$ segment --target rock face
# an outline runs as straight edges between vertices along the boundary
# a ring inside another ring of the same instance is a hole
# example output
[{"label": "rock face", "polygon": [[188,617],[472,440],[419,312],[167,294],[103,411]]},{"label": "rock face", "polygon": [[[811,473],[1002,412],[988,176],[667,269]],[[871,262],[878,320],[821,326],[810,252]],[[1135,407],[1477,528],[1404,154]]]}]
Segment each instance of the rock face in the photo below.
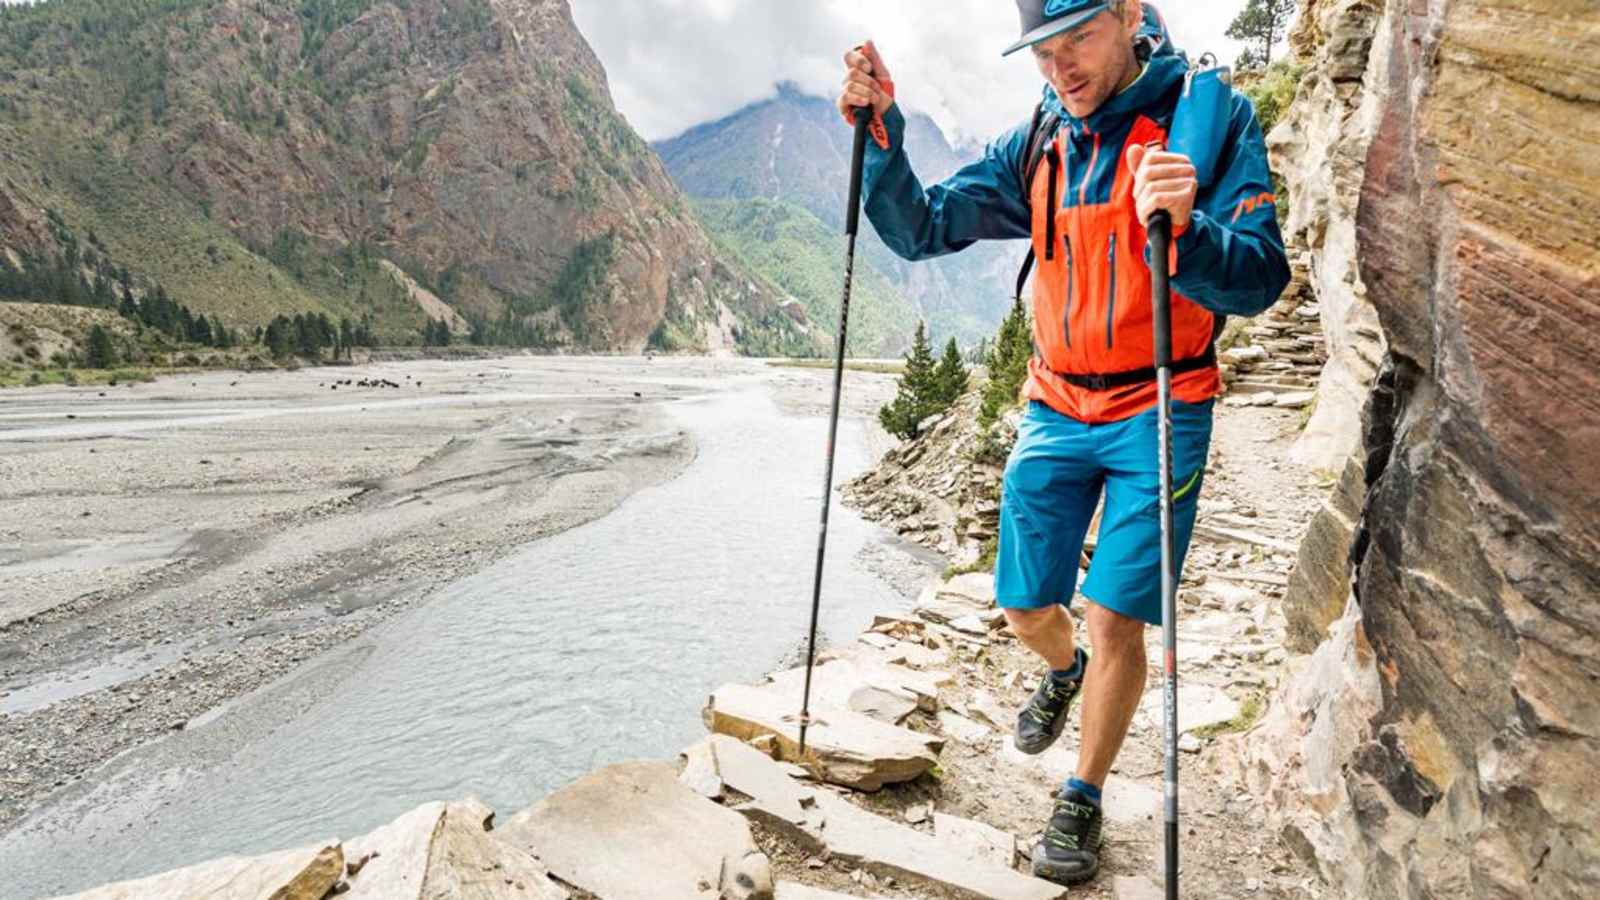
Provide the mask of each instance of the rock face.
[{"label": "rock face", "polygon": [[1303,3],[1290,43],[1306,73],[1283,120],[1267,135],[1272,165],[1289,185],[1289,215],[1284,231],[1296,275],[1296,288],[1303,285],[1316,299],[1328,359],[1318,382],[1316,408],[1293,453],[1301,464],[1337,472],[1359,444],[1359,414],[1383,355],[1383,341],[1376,314],[1356,265],[1356,210],[1367,149],[1377,128],[1381,103],[1387,95],[1385,53],[1371,53],[1381,6],[1371,0],[1309,0]]},{"label": "rock face", "polygon": [[1600,242],[1590,224],[1600,218],[1600,173],[1593,150],[1600,138],[1600,9],[1551,0],[1440,0],[1425,4],[1391,1],[1378,21],[1371,70],[1385,73],[1377,127],[1366,159],[1356,232],[1361,277],[1379,317],[1392,361],[1367,405],[1363,441],[1366,458],[1347,612],[1309,666],[1284,689],[1273,724],[1254,740],[1253,782],[1278,801],[1267,805],[1284,833],[1344,896],[1376,898],[1572,898],[1600,896],[1600,829],[1587,788],[1600,761],[1600,655],[1600,381],[1592,364],[1600,338]]},{"label": "rock face", "polygon": [[[557,345],[639,352],[659,328],[684,349],[781,353],[814,351],[821,336],[780,292],[720,258],[655,154],[614,109],[604,70],[573,22],[567,0],[361,0],[318,11],[287,0],[170,3],[148,17],[101,10],[80,21],[45,9],[9,11],[0,67],[0,252],[55,254],[69,233],[142,279],[162,280],[180,302],[239,324],[260,324],[280,310],[244,307],[211,284],[238,269],[265,296],[285,305],[325,305],[330,311],[399,316],[382,301],[393,285],[352,277],[367,261],[388,260],[442,293],[462,314],[495,324],[507,319]],[[424,306],[400,303],[419,323]]]}]

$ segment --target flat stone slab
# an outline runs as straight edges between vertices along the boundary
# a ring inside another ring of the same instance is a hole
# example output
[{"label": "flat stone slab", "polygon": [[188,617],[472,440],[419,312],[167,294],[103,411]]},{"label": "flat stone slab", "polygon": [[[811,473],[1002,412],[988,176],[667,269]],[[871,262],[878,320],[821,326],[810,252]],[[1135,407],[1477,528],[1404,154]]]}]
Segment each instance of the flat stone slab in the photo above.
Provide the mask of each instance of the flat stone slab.
[{"label": "flat stone slab", "polygon": [[991,728],[972,719],[949,710],[943,710],[937,716],[946,735],[967,744],[976,744],[984,741],[993,733]]},{"label": "flat stone slab", "polygon": [[1016,837],[1011,833],[977,821],[942,813],[934,812],[934,838],[955,852],[970,858],[1006,868],[1012,868],[1016,862],[1017,850]]},{"label": "flat stone slab", "polygon": [[63,900],[188,900],[199,897],[219,900],[321,900],[343,875],[345,862],[343,848],[337,840],[329,840],[306,846],[253,857],[230,856],[143,878],[104,885]]},{"label": "flat stone slab", "polygon": [[[896,725],[905,715],[892,719],[884,717],[898,709],[899,704],[885,704],[883,694],[912,699],[915,707],[930,712],[937,710],[939,686],[952,681],[952,676],[946,672],[914,670],[905,666],[890,664],[862,656],[830,659],[815,666],[812,673],[811,697],[813,704],[818,702],[843,707]],[[801,666],[775,673],[768,678],[771,687],[792,697],[793,708],[797,713],[804,697],[805,668]]]},{"label": "flat stone slab", "polygon": [[[612,765],[588,774],[516,815],[494,833],[498,839],[537,856],[561,881],[611,900],[654,900],[661,897],[718,899],[726,882],[732,896],[767,896],[773,891],[769,865],[754,843],[748,822],[740,815],[701,796],[679,782],[676,767],[667,762],[641,761]],[[752,890],[738,891],[736,881],[751,880]]]},{"label": "flat stone slab", "polygon": [[930,599],[919,601],[914,610],[916,615],[928,621],[956,628],[958,623],[962,623],[958,630],[969,630],[974,622],[982,624],[983,633],[1000,627],[1005,622],[1004,613],[996,608],[984,609],[959,598],[941,595]]},{"label": "flat stone slab", "polygon": [[[1240,704],[1219,688],[1206,684],[1180,679],[1178,685],[1178,726],[1182,734],[1233,720],[1240,713]],[[1162,728],[1163,710],[1162,689],[1156,688],[1147,692],[1141,701],[1137,714],[1144,725],[1151,728]]]},{"label": "flat stone slab", "polygon": [[996,596],[993,573],[977,572],[958,575],[948,580],[934,585],[935,596],[958,598],[983,608],[994,607]]},{"label": "flat stone slab", "polygon": [[818,789],[815,800],[826,822],[821,834],[833,858],[861,866],[879,876],[891,875],[898,879],[938,885],[997,900],[1052,900],[1069,896],[1067,888],[1019,873],[1003,866],[953,853],[948,845],[933,837],[859,808],[828,791]]},{"label": "flat stone slab", "polygon": [[813,701],[805,756],[799,753],[800,692],[786,690],[781,686],[726,685],[713,693],[701,716],[708,730],[746,741],[769,735],[774,742],[776,758],[800,764],[818,779],[873,792],[886,784],[913,780],[934,766],[944,739],[931,735],[925,735],[882,722],[840,706]]},{"label": "flat stone slab", "polygon": [[[720,789],[712,799],[728,799],[727,788],[751,799],[736,809],[748,815],[747,806],[754,806],[768,823],[784,830],[792,836],[804,838],[803,831],[815,817],[809,812],[815,808],[813,788],[794,779],[784,768],[758,749],[727,735],[713,734],[685,750],[680,756],[691,761],[678,778],[688,784],[693,770],[705,766]],[[697,781],[705,776],[696,772],[692,777]],[[694,760],[706,760],[702,765]]]}]

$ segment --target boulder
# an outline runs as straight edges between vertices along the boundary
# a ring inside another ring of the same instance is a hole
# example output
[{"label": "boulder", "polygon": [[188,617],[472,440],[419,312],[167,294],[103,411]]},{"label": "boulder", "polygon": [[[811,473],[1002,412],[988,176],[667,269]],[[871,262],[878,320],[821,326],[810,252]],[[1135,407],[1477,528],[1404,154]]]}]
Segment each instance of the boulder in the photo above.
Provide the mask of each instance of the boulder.
[{"label": "boulder", "polygon": [[673,898],[770,898],[773,892],[769,865],[756,846],[746,819],[683,786],[670,762],[641,761],[616,764],[592,772],[512,817],[495,835],[497,839],[537,856],[561,881],[611,900]]}]

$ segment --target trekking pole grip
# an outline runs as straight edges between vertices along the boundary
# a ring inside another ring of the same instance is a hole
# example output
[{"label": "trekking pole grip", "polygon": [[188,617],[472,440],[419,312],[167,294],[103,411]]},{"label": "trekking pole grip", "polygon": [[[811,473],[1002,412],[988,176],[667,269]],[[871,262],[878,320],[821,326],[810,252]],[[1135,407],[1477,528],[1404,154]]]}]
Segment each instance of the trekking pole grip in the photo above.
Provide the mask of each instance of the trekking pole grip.
[{"label": "trekking pole grip", "polygon": [[1154,365],[1158,369],[1171,367],[1171,350],[1170,285],[1169,256],[1171,243],[1172,223],[1170,213],[1163,209],[1157,209],[1150,215],[1147,230],[1151,261],[1154,338]]},{"label": "trekking pole grip", "polygon": [[847,234],[854,236],[858,233],[858,226],[865,146],[873,113],[871,107],[854,107],[853,111],[854,129],[851,170],[847,212]]}]

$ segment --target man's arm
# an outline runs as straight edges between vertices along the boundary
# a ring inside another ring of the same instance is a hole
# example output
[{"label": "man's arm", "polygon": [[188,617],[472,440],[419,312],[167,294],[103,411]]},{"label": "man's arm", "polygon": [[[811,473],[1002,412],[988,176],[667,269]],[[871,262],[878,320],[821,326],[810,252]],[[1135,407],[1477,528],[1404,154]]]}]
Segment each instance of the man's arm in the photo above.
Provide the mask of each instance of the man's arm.
[{"label": "man's arm", "polygon": [[1210,190],[1201,192],[1188,222],[1175,239],[1177,264],[1171,282],[1177,291],[1215,313],[1251,317],[1263,311],[1276,301],[1291,278],[1276,214],[1276,204],[1263,136],[1250,101],[1236,91],[1230,118],[1227,155],[1219,167],[1220,175]]},{"label": "man's arm", "polygon": [[864,211],[886,245],[906,260],[918,260],[959,251],[981,239],[1013,239],[1030,237],[1031,217],[1019,174],[1029,123],[1024,123],[989,143],[982,158],[967,165],[942,182],[925,190],[912,169],[903,146],[905,120],[897,104],[892,106],[882,115],[889,139],[887,151],[869,139],[866,148],[863,182]]}]

